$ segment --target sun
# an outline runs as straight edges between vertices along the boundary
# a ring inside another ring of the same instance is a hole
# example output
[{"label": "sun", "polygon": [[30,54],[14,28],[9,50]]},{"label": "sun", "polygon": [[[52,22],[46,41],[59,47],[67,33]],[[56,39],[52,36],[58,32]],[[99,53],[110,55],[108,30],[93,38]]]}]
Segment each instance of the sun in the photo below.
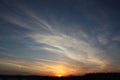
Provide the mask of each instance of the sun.
[{"label": "sun", "polygon": [[62,75],[60,74],[56,75],[59,77],[62,77]]},{"label": "sun", "polygon": [[54,69],[54,73],[56,77],[61,77],[66,75],[66,70],[64,66],[56,66]]},{"label": "sun", "polygon": [[61,77],[66,76],[62,73],[58,73],[57,72],[56,77]]}]

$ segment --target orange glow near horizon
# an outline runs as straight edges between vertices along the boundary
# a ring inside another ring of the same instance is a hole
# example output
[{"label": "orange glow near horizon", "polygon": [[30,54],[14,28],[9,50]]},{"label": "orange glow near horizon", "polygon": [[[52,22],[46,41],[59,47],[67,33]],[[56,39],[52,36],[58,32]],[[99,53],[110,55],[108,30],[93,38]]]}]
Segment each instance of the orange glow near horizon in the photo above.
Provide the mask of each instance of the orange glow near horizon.
[{"label": "orange glow near horizon", "polygon": [[68,67],[64,65],[56,65],[58,66],[54,66],[52,71],[53,75],[51,76],[62,77],[78,74],[77,73],[77,71]]},{"label": "orange glow near horizon", "polygon": [[56,77],[57,76],[58,77],[67,76],[67,73],[65,67],[61,66],[57,66],[54,71]]},{"label": "orange glow near horizon", "polygon": [[58,74],[58,77],[62,77],[62,75],[60,74]]}]

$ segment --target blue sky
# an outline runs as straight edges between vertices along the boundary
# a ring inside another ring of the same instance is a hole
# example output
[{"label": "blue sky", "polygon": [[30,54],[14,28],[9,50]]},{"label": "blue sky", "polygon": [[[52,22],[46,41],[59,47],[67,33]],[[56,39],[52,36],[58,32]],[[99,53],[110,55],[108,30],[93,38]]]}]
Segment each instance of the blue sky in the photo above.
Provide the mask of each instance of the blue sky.
[{"label": "blue sky", "polygon": [[120,57],[120,22],[119,24],[120,18],[120,11],[119,0],[62,0],[7,0],[1,0],[0,3],[0,70],[1,74],[7,74],[11,73],[16,74],[25,74],[48,75],[59,75],[57,74],[66,75],[77,75],[95,72],[120,72],[120,63],[119,65]]}]

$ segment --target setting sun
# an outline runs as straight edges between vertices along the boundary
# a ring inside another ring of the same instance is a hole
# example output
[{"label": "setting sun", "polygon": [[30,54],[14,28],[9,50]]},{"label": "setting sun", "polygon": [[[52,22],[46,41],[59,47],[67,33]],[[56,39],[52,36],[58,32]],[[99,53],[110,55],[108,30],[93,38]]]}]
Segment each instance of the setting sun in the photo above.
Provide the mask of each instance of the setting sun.
[{"label": "setting sun", "polygon": [[58,77],[62,77],[62,75],[60,74],[58,74]]},{"label": "setting sun", "polygon": [[56,66],[54,70],[55,76],[59,77],[66,76],[67,75],[66,70],[64,66]]}]

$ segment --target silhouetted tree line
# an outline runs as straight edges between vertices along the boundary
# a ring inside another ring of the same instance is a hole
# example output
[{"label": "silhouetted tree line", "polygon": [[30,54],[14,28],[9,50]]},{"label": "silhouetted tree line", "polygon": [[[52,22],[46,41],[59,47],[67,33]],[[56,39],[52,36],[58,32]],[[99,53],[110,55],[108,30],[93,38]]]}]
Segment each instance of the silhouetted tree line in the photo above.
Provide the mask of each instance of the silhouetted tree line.
[{"label": "silhouetted tree line", "polygon": [[76,76],[62,77],[58,78],[60,77],[56,77],[44,76],[27,76],[13,75],[0,75],[0,80],[120,80],[120,73],[90,73],[92,74],[87,74],[83,76]]}]

